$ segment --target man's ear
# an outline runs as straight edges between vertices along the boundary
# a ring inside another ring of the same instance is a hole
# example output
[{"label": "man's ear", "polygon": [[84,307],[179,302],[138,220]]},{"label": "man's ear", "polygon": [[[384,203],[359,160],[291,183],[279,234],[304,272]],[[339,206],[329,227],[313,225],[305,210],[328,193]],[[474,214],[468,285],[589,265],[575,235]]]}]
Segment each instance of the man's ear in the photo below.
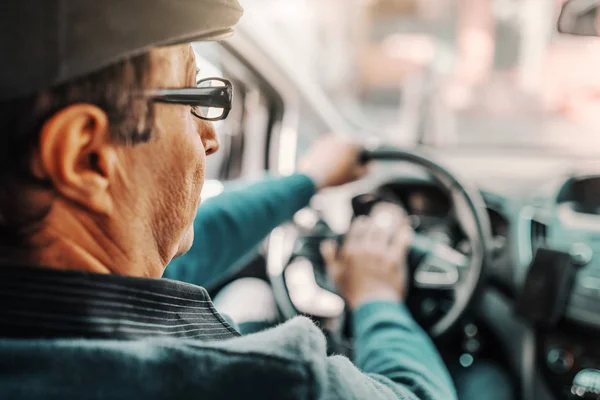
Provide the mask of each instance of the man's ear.
[{"label": "man's ear", "polygon": [[96,213],[107,214],[111,212],[113,205],[112,198],[108,189],[117,168],[117,152],[110,136],[108,117],[105,112],[96,106],[89,104],[75,104],[61,110],[46,121],[42,128],[40,136],[39,149],[32,162],[33,172],[39,178],[50,180],[58,194],[67,199]]}]

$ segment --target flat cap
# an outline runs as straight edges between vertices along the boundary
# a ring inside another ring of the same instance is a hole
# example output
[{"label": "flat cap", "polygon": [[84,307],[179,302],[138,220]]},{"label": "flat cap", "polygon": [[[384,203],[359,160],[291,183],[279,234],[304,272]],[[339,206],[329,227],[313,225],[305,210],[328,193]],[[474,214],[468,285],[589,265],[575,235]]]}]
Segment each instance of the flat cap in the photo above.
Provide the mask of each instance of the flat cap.
[{"label": "flat cap", "polygon": [[202,40],[218,40],[231,34],[243,11],[237,0],[0,0],[0,100],[7,100],[32,94],[44,89],[73,80],[128,57],[143,53],[153,47]]}]

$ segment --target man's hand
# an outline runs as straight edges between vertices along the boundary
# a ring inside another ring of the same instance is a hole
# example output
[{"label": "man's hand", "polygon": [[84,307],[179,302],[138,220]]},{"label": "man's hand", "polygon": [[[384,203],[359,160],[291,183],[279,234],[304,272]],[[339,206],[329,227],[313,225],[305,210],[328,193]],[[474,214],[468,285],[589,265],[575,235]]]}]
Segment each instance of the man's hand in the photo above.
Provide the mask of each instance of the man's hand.
[{"label": "man's hand", "polygon": [[343,246],[338,253],[336,243],[331,241],[322,243],[321,250],[327,266],[327,270],[351,309],[357,308],[364,304],[374,301],[401,301],[406,297],[407,285],[406,263],[408,249],[413,237],[413,231],[405,214],[401,208],[389,203],[378,203],[369,217],[360,216],[356,219],[345,239]]},{"label": "man's hand", "polygon": [[359,156],[361,147],[346,140],[335,136],[328,136],[318,140],[317,141],[306,156],[301,160],[299,171],[313,178],[318,189],[322,189],[328,187],[338,186],[358,179],[365,175],[368,169],[366,165],[359,163]]}]

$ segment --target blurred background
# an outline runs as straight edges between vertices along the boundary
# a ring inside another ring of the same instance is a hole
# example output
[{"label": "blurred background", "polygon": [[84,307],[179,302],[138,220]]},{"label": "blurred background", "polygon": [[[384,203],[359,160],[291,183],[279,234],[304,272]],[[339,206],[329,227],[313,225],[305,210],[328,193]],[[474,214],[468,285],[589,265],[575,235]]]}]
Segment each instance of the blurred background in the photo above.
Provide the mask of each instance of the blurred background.
[{"label": "blurred background", "polygon": [[245,21],[279,43],[278,57],[287,58],[293,66],[316,82],[346,118],[357,126],[376,126],[383,137],[393,143],[418,142],[454,147],[495,146],[525,149],[529,148],[581,152],[596,152],[600,150],[600,135],[594,133],[600,129],[600,39],[567,36],[557,33],[556,22],[562,0],[246,0],[241,2],[246,10]]}]

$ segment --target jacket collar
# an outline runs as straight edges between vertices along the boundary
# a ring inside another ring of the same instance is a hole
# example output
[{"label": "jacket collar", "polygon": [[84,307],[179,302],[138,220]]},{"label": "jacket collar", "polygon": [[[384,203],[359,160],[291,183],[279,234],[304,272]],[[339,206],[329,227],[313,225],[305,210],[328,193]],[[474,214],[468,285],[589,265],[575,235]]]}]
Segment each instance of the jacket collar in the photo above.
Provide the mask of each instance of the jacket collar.
[{"label": "jacket collar", "polygon": [[239,336],[238,332],[217,313],[206,290],[197,286],[165,279],[150,279],[25,267],[1,266],[0,271],[0,337],[27,338],[82,338],[137,339],[147,337],[175,337],[214,340],[224,339]]}]

